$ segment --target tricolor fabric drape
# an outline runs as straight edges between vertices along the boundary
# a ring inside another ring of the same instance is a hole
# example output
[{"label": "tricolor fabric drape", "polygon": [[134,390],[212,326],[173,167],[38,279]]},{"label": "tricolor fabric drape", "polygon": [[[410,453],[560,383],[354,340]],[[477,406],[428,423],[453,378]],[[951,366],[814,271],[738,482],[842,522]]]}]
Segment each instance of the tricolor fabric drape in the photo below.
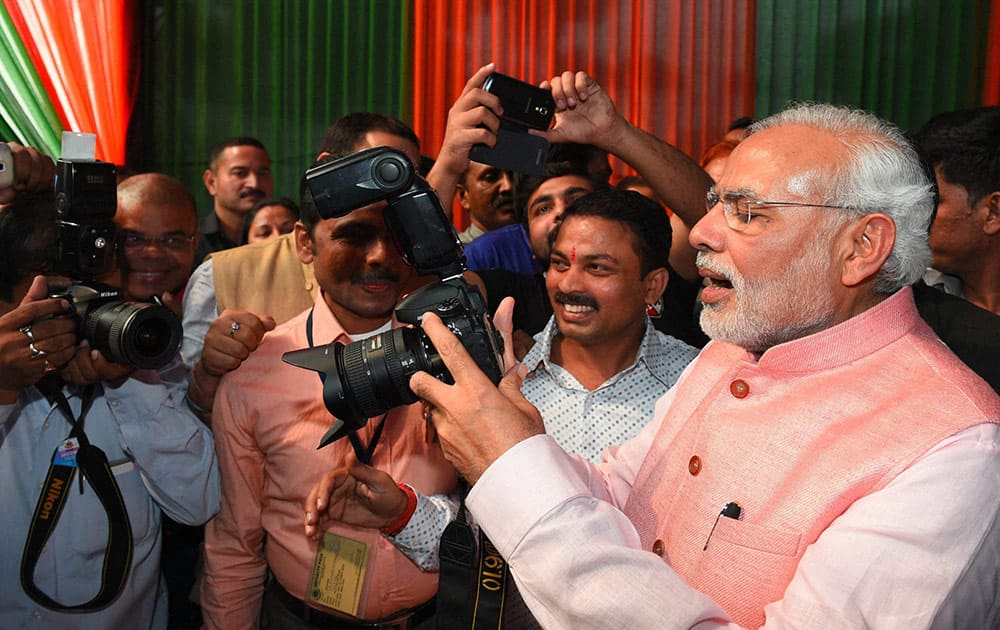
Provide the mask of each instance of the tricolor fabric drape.
[{"label": "tricolor fabric drape", "polygon": [[97,133],[97,158],[121,164],[125,162],[126,135],[134,104],[141,57],[136,39],[135,3],[127,0],[4,0],[0,16],[0,49],[4,57],[0,74],[0,120],[0,132],[6,137],[36,145],[53,155],[58,155],[61,129]]},{"label": "tricolor fabric drape", "polygon": [[[60,130],[92,131],[98,134],[98,157],[137,169],[164,171],[185,180],[206,210],[209,200],[200,183],[210,145],[229,135],[253,135],[263,140],[273,157],[277,193],[297,197],[300,175],[314,158],[326,126],[340,115],[359,110],[379,111],[403,118],[419,133],[424,153],[434,157],[441,142],[448,109],[469,76],[479,65],[493,60],[501,71],[535,83],[569,68],[589,71],[608,90],[627,119],[697,157],[737,116],[762,116],[781,109],[788,100],[822,100],[868,108],[906,128],[916,128],[938,111],[1000,102],[1000,41],[987,35],[1000,31],[1000,1],[876,0],[667,0],[336,0],[0,0],[0,138],[30,143],[57,155]],[[615,163],[616,177],[629,172],[625,165]]]}]

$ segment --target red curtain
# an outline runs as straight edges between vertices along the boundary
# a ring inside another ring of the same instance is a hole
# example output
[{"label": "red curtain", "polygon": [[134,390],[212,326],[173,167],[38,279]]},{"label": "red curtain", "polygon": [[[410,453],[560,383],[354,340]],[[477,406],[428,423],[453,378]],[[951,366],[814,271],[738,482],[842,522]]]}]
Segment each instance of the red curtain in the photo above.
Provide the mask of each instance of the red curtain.
[{"label": "red curtain", "polygon": [[135,39],[135,3],[128,0],[2,0],[66,129],[97,134],[97,158],[124,165],[126,133],[135,97],[139,63]]},{"label": "red curtain", "polygon": [[990,14],[990,25],[988,31],[990,35],[987,42],[987,49],[983,89],[983,105],[1000,105],[1000,35],[1000,0],[992,0]]},{"label": "red curtain", "polygon": [[[732,119],[753,114],[755,2],[739,0],[678,0],[666,3],[643,0],[471,0],[457,3],[446,0],[413,0],[413,123],[426,152],[436,152],[443,138],[447,112],[470,74],[481,65],[494,60],[499,71],[535,84],[565,70],[587,70],[611,94],[621,112],[629,121],[677,146],[695,158],[723,135]],[[617,177],[629,170],[613,161]]]}]

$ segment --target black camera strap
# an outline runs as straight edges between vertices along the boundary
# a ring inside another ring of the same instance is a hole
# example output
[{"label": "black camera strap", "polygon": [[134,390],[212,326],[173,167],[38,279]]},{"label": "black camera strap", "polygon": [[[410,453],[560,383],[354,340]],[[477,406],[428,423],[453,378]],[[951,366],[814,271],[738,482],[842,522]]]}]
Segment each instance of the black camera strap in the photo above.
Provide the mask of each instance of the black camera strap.
[{"label": "black camera strap", "polygon": [[501,628],[502,615],[508,576],[508,565],[480,528],[478,550],[473,532],[468,520],[465,504],[463,499],[458,515],[445,529],[440,542],[439,553],[439,588],[437,596],[437,613],[436,626],[438,630],[481,630]]},{"label": "black camera strap", "polygon": [[[83,389],[80,416],[75,417],[58,380],[44,378],[36,386],[60,411],[72,427],[70,435],[78,444],[74,462],[67,463],[62,455],[63,443],[57,447],[33,515],[23,553],[20,571],[21,584],[26,594],[39,604],[53,610],[68,612],[96,610],[105,607],[115,599],[122,590],[130,568],[133,549],[132,533],[124,501],[104,452],[90,443],[84,432],[84,420],[97,394],[97,386],[89,385]],[[89,602],[72,606],[63,605],[42,592],[34,583],[35,567],[48,540],[54,531],[61,515],[77,467],[81,470],[80,491],[82,495],[84,479],[94,489],[108,517],[108,538],[99,591]]]},{"label": "black camera strap", "polygon": [[[376,447],[381,437],[388,413],[387,411],[382,417],[376,428],[371,440],[368,445],[364,445],[356,431],[352,431],[348,436],[357,457],[362,464],[368,465],[372,458]],[[313,325],[313,315],[314,309],[310,309],[306,324],[306,335],[309,348],[314,348]],[[325,373],[317,372],[322,384],[325,384]]]}]

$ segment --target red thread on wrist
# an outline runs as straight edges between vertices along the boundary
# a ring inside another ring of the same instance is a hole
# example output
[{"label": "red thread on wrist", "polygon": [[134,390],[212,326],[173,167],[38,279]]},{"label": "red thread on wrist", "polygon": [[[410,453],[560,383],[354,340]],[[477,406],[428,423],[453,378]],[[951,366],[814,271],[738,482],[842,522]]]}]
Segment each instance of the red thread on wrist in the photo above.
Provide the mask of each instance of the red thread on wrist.
[{"label": "red thread on wrist", "polygon": [[380,531],[387,536],[394,536],[398,534],[405,528],[415,511],[417,504],[417,498],[414,490],[404,483],[398,483],[398,487],[403,490],[407,497],[407,504],[405,509],[398,520],[388,526],[381,528]]}]

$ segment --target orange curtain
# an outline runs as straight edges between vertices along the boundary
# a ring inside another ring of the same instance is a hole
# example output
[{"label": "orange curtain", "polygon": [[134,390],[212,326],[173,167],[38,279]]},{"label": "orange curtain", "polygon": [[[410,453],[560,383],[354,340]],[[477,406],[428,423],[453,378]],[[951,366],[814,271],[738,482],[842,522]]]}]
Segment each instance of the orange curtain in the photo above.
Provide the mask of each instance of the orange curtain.
[{"label": "orange curtain", "polygon": [[128,0],[2,0],[51,99],[65,129],[97,134],[97,158],[124,165],[127,127],[134,103],[138,74],[138,57],[135,38],[135,3]]},{"label": "orange curtain", "polygon": [[[740,0],[678,0],[666,3],[643,0],[473,0],[457,3],[446,0],[413,0],[413,123],[426,151],[436,151],[443,138],[447,112],[474,69],[493,60],[499,71],[536,84],[565,70],[587,70],[611,94],[623,115],[636,125],[664,139],[697,158],[705,148],[720,138],[734,118],[753,114],[755,2]],[[624,164],[614,164],[618,177],[628,172]]]}]

